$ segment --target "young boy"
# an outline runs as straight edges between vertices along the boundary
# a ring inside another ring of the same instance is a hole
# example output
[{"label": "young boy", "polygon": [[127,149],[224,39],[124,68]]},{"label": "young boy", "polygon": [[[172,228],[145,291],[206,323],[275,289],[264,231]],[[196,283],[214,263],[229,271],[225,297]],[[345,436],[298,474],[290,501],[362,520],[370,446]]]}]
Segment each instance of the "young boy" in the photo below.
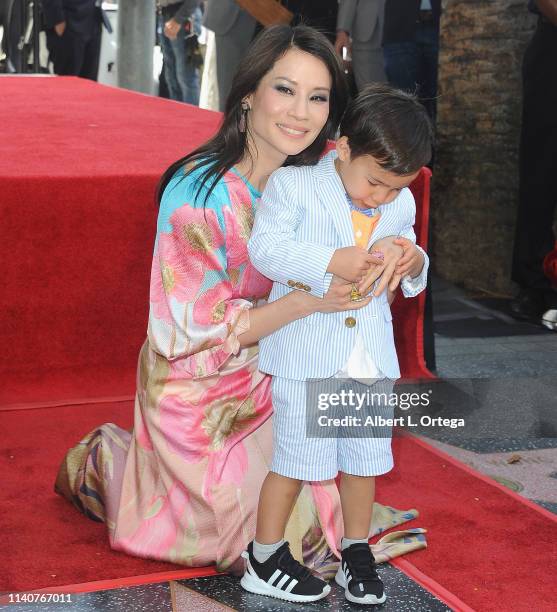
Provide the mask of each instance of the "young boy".
[{"label": "young boy", "polygon": [[[248,562],[241,586],[250,591],[296,602],[313,601],[326,596],[331,588],[292,558],[283,539],[286,524],[302,481],[329,480],[341,472],[340,493],[344,525],[341,563],[335,579],[344,588],[347,600],[362,604],[379,604],[386,599],[368,542],[374,496],[374,476],[388,472],[393,466],[390,435],[372,438],[336,438],[308,437],[306,431],[306,386],[309,379],[328,381],[335,377],[394,380],[400,376],[392,329],[392,318],[386,292],[354,305],[354,310],[314,314],[287,325],[260,341],[260,370],[273,375],[274,451],[272,466],[260,493],[256,536],[244,555]],[[354,283],[352,299],[358,299],[358,289],[363,289],[362,272],[370,245],[391,236],[404,252],[397,267],[404,296],[411,297],[425,289],[429,258],[414,242],[415,203],[408,186],[431,157],[432,129],[426,112],[413,96],[381,84],[366,87],[345,111],[335,151],[324,156],[316,166],[279,168],[270,178],[262,197],[248,249],[253,266],[274,281],[270,302],[293,290],[303,290],[321,299],[327,292],[333,275]],[[355,246],[365,231],[365,219],[379,216],[371,237],[365,236],[365,249]]]}]

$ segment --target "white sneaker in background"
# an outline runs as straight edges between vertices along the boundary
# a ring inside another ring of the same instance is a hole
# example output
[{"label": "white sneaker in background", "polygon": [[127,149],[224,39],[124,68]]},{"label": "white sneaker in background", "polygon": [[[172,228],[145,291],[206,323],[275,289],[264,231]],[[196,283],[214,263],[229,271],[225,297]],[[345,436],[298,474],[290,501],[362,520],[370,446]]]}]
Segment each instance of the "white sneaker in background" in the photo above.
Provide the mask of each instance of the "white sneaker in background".
[{"label": "white sneaker in background", "polygon": [[557,309],[549,309],[542,315],[541,320],[541,324],[547,328],[553,331],[557,331]]}]

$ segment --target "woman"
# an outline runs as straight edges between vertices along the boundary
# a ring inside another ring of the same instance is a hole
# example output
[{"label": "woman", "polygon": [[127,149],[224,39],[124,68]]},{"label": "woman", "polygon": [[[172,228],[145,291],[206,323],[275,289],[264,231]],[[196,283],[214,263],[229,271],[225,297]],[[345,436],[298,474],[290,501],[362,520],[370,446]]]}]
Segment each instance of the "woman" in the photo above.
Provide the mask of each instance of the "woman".
[{"label": "woman", "polygon": [[[135,555],[196,566],[216,564],[219,569],[230,569],[254,535],[258,493],[268,470],[272,446],[270,379],[257,369],[257,340],[284,324],[317,311],[354,309],[349,285],[334,285],[322,301],[299,290],[271,304],[259,303],[269,292],[272,284],[250,265],[246,247],[253,221],[255,203],[270,173],[283,164],[315,164],[328,138],[333,137],[346,101],[346,86],[334,49],[322,35],[307,27],[276,26],[263,31],[250,48],[241,65],[228,98],[221,127],[214,138],[170,167],[163,177],[159,192],[161,199],[151,281],[148,337],[139,356],[134,430],[131,434],[110,423],[102,426],[69,451],[57,478],[56,489],[92,519],[106,521],[112,548]],[[333,481],[304,487],[286,530],[295,556],[327,575],[334,564],[341,520],[338,493]]]}]

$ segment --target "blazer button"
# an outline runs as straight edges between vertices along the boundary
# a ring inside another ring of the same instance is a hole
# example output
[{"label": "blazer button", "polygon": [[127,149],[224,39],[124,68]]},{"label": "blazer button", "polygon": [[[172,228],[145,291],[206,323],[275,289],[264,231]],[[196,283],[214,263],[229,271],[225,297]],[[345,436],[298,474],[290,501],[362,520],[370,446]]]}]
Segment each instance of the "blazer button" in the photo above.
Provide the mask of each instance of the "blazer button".
[{"label": "blazer button", "polygon": [[310,292],[311,291],[311,287],[307,285],[304,285],[303,289],[307,292]]},{"label": "blazer button", "polygon": [[355,327],[356,323],[356,319],[353,317],[348,317],[345,319],[345,323],[346,327],[351,328]]},{"label": "blazer button", "polygon": [[295,283],[293,280],[288,280],[287,282],[288,286],[293,287],[295,287],[296,284]]},{"label": "blazer button", "polygon": [[295,287],[299,289],[303,289],[304,287],[303,283],[297,282],[295,283]]}]

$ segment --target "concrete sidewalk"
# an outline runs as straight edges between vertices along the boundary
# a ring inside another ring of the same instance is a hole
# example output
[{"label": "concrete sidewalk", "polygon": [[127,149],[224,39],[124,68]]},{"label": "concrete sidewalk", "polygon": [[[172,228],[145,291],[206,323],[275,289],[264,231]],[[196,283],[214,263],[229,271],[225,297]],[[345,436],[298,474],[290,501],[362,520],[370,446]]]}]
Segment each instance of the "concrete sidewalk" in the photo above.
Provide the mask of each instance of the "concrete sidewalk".
[{"label": "concrete sidewalk", "polygon": [[[460,433],[437,429],[427,434],[428,441],[461,461],[557,514],[557,334],[536,325],[517,321],[507,314],[505,300],[476,297],[438,278],[433,278],[433,298],[436,364],[436,374],[443,379],[482,379],[488,386],[491,379],[494,387],[508,389],[507,395],[489,404],[489,419],[501,422],[502,435],[466,436],[466,428]],[[520,393],[526,398],[523,413],[515,400]],[[471,420],[481,418],[481,411],[467,415]],[[513,436],[508,435],[510,418],[513,425]],[[540,406],[540,397],[545,398]]]}]

